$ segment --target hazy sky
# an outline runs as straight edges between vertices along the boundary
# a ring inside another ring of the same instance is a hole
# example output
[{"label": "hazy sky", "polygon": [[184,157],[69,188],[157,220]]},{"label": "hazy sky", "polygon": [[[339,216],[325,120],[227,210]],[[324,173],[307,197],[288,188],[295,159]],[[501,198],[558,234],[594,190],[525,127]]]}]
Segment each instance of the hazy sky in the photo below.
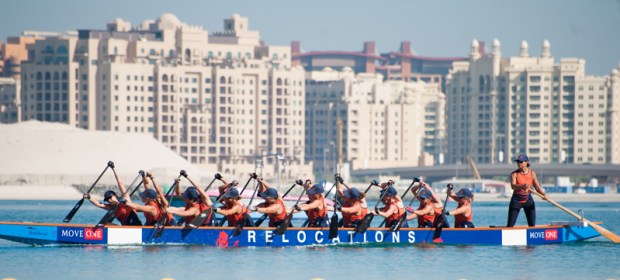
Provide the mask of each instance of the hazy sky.
[{"label": "hazy sky", "polygon": [[147,19],[155,19],[165,12],[172,12],[183,22],[193,25],[200,25],[210,32],[223,30],[222,19],[236,13],[250,18],[250,29],[260,31],[262,39],[269,45],[289,45],[292,40],[301,40],[303,51],[328,50],[361,50],[364,41],[375,41],[379,52],[398,50],[401,41],[411,41],[413,50],[420,56],[467,56],[472,39],[485,40],[489,49],[493,38],[498,38],[502,46],[501,51],[503,56],[517,56],[521,39],[528,41],[531,55],[538,56],[543,39],[550,40],[552,54],[556,59],[556,64],[562,57],[575,57],[587,59],[586,70],[589,74],[606,75],[620,63],[620,0],[602,0],[592,1],[558,0],[497,1],[493,0],[422,1],[358,0],[353,1],[321,0],[306,1],[294,0],[191,0],[100,0],[96,1],[60,0],[3,0],[0,9],[0,40],[5,41],[6,37],[19,35],[23,30],[50,31],[58,32],[81,29],[105,29],[105,24],[118,17],[131,22],[134,26]]}]

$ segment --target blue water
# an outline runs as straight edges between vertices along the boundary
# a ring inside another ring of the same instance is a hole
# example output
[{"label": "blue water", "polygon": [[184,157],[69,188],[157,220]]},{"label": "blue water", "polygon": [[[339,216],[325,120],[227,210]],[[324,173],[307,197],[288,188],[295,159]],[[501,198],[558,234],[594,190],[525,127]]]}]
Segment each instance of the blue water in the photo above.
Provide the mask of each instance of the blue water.
[{"label": "blue water", "polygon": [[[0,240],[0,279],[8,277],[19,279],[160,279],[166,277],[177,279],[357,279],[497,279],[620,279],[620,245],[613,244],[603,237],[574,244],[508,247],[496,246],[392,245],[352,245],[320,247],[252,248],[220,248],[201,246],[112,246],[36,247]],[[77,201],[0,201],[0,221],[60,222]],[[584,209],[587,218],[593,221],[604,221],[604,227],[620,235],[620,203],[561,203],[572,210]],[[477,226],[502,225],[506,223],[507,203],[475,202],[475,222]],[[543,201],[537,201],[538,224],[574,220],[568,214]],[[104,211],[85,203],[71,223],[94,223],[100,219]],[[525,218],[522,212],[516,224],[525,224]],[[302,220],[294,220],[295,225],[301,224]],[[376,218],[374,222],[378,223],[382,219]]]}]

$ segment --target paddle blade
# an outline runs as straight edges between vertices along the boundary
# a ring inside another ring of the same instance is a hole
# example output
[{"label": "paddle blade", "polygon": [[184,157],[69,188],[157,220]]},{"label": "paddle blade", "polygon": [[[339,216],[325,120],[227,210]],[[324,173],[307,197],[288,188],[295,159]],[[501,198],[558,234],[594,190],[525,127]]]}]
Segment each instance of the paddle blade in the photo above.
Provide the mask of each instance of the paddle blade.
[{"label": "paddle blade", "polygon": [[114,217],[114,214],[117,208],[118,207],[113,207],[113,208],[108,210],[107,212],[100,220],[97,224],[96,227],[102,227],[109,223]]},{"label": "paddle blade", "polygon": [[443,214],[439,216],[437,221],[435,221],[436,224],[432,240],[434,241],[432,242],[442,242],[441,237],[441,235],[443,228],[444,223],[443,222],[445,218],[445,217]]},{"label": "paddle blade", "polygon": [[84,201],[84,198],[83,198],[79,200],[73,208],[67,215],[64,219],[63,222],[67,223],[71,221],[71,220],[80,208],[82,205]]},{"label": "paddle blade", "polygon": [[250,215],[246,213],[244,213],[243,218],[239,221],[236,223],[235,228],[231,237],[235,237],[241,234],[246,223],[252,223],[252,219]]},{"label": "paddle blade", "polygon": [[290,213],[286,218],[278,227],[276,230],[276,234],[279,235],[281,235],[285,233],[291,221],[292,221],[293,213]]},{"label": "paddle blade", "polygon": [[335,212],[334,213],[331,218],[329,233],[329,239],[332,239],[338,236],[338,217]]},{"label": "paddle blade", "polygon": [[611,240],[612,242],[616,243],[620,243],[620,236],[619,236],[608,230],[603,227],[593,223],[589,223],[587,224],[591,226],[602,235]]},{"label": "paddle blade", "polygon": [[203,225],[206,219],[210,216],[212,210],[210,207],[202,212],[195,218],[190,222],[189,227],[194,228],[196,228]]},{"label": "paddle blade", "polygon": [[257,227],[261,225],[263,221],[267,218],[267,214],[263,214],[255,223],[256,228]]},{"label": "paddle blade", "polygon": [[168,215],[163,215],[162,218],[161,218],[156,222],[155,227],[156,230],[154,236],[152,237],[157,238],[158,238],[162,235],[165,228],[165,226],[168,222]]},{"label": "paddle blade", "polygon": [[389,230],[389,232],[394,232],[399,231],[403,224],[406,218],[406,214],[402,214],[404,215],[401,215],[398,221],[393,225],[392,226]]},{"label": "paddle blade", "polygon": [[368,213],[361,221],[357,227],[355,231],[356,235],[358,233],[365,233],[371,223],[372,219],[374,218],[374,214],[372,213]]}]

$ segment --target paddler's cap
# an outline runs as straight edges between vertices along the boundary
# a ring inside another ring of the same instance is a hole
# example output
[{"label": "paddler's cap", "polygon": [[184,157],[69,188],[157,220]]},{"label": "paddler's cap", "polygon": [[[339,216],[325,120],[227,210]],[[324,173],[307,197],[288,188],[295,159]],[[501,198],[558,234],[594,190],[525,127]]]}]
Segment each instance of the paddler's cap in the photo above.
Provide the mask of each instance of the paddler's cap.
[{"label": "paddler's cap", "polygon": [[344,197],[348,199],[358,199],[361,197],[361,193],[358,189],[354,188],[352,188],[343,192],[344,193]]},{"label": "paddler's cap", "polygon": [[276,189],[272,188],[267,188],[265,192],[260,192],[258,195],[259,197],[264,198],[276,198],[278,195],[278,193]]},{"label": "paddler's cap", "polygon": [[432,193],[428,190],[427,189],[424,189],[420,190],[419,194],[418,194],[420,198],[425,199],[432,197]]},{"label": "paddler's cap", "polygon": [[472,195],[471,191],[467,188],[464,188],[460,190],[456,193],[456,196],[459,198],[467,197],[470,198],[472,197]]},{"label": "paddler's cap", "polygon": [[312,187],[307,190],[307,193],[311,195],[318,194],[322,194],[324,191],[324,189],[321,183],[317,183],[319,184],[314,184]]},{"label": "paddler's cap", "polygon": [[236,188],[232,188],[226,192],[224,196],[226,198],[234,198],[239,197],[239,192]]},{"label": "paddler's cap", "polygon": [[384,196],[385,193],[385,196],[396,196],[398,194],[395,188],[390,186],[388,187],[382,191],[381,192],[381,196]]},{"label": "paddler's cap", "polygon": [[200,196],[200,195],[196,189],[195,187],[188,187],[184,193],[182,195],[185,199],[194,200],[198,200]]},{"label": "paddler's cap", "polygon": [[519,162],[528,162],[529,160],[528,156],[524,154],[521,154],[516,157],[514,161]]},{"label": "paddler's cap", "polygon": [[112,196],[116,196],[116,193],[114,191],[110,190],[109,190],[104,193],[104,202],[108,202],[111,197],[112,199]]},{"label": "paddler's cap", "polygon": [[155,190],[151,189],[147,189],[143,192],[139,193],[139,196],[144,199],[156,199],[157,197],[157,192]]}]

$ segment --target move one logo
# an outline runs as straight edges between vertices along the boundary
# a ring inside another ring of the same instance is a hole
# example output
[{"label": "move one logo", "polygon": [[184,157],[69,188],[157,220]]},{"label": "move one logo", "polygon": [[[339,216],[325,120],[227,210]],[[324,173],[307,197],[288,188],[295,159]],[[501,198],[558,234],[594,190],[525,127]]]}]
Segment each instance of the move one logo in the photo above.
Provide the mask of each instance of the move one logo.
[{"label": "move one logo", "polygon": [[558,240],[558,230],[556,229],[550,229],[550,230],[531,232],[528,234],[530,235],[529,237],[533,239],[555,240]]},{"label": "move one logo", "polygon": [[103,229],[101,228],[85,228],[84,231],[84,239],[87,240],[102,240],[103,238]]}]

